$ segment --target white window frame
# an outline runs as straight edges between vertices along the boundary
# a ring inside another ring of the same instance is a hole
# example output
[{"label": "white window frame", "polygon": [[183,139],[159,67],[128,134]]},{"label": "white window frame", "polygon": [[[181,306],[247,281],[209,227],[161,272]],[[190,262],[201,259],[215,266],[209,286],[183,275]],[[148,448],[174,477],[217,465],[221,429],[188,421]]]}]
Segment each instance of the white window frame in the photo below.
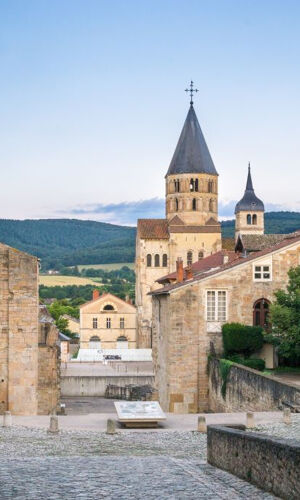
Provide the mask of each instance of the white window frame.
[{"label": "white window frame", "polygon": [[112,318],[108,317],[106,319],[106,329],[111,329],[111,319]]},{"label": "white window frame", "polygon": [[[214,322],[223,323],[227,321],[228,317],[228,294],[227,290],[221,289],[208,289],[210,290],[206,290],[205,298],[206,312],[206,321],[209,322]],[[215,292],[215,315],[213,319],[212,318],[208,318],[208,297],[211,292]],[[221,292],[225,294],[225,318],[223,319],[219,319],[219,292]]]},{"label": "white window frame", "polygon": [[[268,282],[272,281],[272,262],[268,261],[263,261],[259,262],[253,263],[253,281],[256,282]],[[269,278],[264,278],[264,272],[269,274]],[[265,266],[269,268],[269,270],[264,270]],[[259,273],[261,277],[256,277]],[[257,268],[261,268],[258,271]]]}]

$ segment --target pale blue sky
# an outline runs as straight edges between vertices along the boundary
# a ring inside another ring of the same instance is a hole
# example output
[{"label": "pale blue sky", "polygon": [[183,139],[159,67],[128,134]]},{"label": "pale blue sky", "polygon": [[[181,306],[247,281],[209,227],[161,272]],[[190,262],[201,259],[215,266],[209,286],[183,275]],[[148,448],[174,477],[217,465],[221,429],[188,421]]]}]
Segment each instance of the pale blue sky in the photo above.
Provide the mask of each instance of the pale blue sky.
[{"label": "pale blue sky", "polygon": [[139,216],[163,216],[164,178],[188,109],[188,98],[183,91],[192,77],[199,91],[195,99],[195,109],[220,177],[220,213],[229,216],[234,202],[241,197],[245,187],[247,164],[251,159],[255,192],[270,207],[300,210],[300,142],[300,2],[295,0],[189,0],[118,0],[112,1],[76,0],[1,0],[0,5],[0,132],[1,190],[0,217],[10,218],[71,216],[132,223],[137,212]]}]

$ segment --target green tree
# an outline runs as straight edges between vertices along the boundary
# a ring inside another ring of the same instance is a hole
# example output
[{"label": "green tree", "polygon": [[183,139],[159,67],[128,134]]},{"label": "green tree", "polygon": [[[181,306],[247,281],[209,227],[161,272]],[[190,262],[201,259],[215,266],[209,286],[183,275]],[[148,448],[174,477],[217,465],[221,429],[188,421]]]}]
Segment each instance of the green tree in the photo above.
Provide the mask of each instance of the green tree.
[{"label": "green tree", "polygon": [[288,273],[289,278],[289,282],[286,290],[278,290],[275,294],[276,300],[271,307],[271,318],[273,333],[279,338],[279,355],[285,362],[287,364],[294,366],[300,365],[300,266],[290,269]]}]

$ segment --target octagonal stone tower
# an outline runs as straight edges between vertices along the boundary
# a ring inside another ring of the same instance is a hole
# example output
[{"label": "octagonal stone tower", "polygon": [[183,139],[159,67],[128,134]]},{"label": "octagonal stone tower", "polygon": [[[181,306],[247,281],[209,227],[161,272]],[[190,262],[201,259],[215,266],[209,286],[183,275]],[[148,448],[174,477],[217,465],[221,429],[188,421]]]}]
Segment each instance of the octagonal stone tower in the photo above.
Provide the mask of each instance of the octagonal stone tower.
[{"label": "octagonal stone tower", "polygon": [[237,241],[238,236],[243,234],[258,235],[264,234],[264,204],[255,194],[252,181],[250,163],[248,166],[248,174],[245,192],[243,198],[236,204],[235,211],[236,218],[235,223],[235,237]]}]

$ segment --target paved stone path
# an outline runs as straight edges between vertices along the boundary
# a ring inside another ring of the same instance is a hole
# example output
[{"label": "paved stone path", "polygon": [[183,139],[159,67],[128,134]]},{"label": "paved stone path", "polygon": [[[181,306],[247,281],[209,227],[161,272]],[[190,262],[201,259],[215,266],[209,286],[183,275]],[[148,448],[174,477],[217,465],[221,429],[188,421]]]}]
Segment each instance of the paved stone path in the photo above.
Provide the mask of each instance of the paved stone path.
[{"label": "paved stone path", "polygon": [[57,435],[49,435],[42,429],[30,429],[23,427],[0,428],[0,498],[19,500],[67,500],[80,499],[89,500],[105,498],[113,500],[159,500],[170,499],[174,500],[205,499],[270,499],[274,497],[261,491],[236,477],[206,464],[206,435],[195,432],[138,432],[130,431],[111,436],[101,433],[82,431],[64,431]]}]

